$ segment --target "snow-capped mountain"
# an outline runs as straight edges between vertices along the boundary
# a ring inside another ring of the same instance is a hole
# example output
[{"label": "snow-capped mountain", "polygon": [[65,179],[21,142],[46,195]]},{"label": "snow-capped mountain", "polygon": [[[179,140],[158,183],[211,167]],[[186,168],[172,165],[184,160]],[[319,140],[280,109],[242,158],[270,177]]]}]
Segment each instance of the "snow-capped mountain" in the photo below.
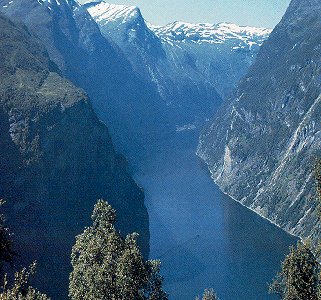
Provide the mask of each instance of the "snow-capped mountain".
[{"label": "snow-capped mountain", "polygon": [[321,23],[321,2],[317,0],[292,0],[287,12],[260,50],[255,63],[247,74],[240,82],[235,95],[228,100],[201,136],[197,153],[208,165],[214,179],[221,189],[245,205],[292,233],[304,238],[311,237],[319,239],[321,235],[318,214],[314,168],[317,158],[321,157],[320,145],[321,141]]},{"label": "snow-capped mountain", "polygon": [[[96,21],[105,37],[113,40],[123,51],[135,70],[146,80],[150,80],[159,94],[167,105],[180,106],[187,102],[192,101],[188,105],[196,105],[200,110],[201,102],[204,110],[199,116],[208,117],[207,113],[216,109],[220,102],[219,98],[226,97],[233,89],[238,81],[245,73],[254,60],[259,48],[270,33],[270,29],[237,26],[233,24],[192,24],[180,22],[176,22],[163,26],[155,26],[145,21],[138,7],[110,4],[104,1],[85,4],[85,6]],[[192,116],[184,122],[193,122]],[[195,115],[195,110],[190,112]]]},{"label": "snow-capped mountain", "polygon": [[[135,6],[129,6],[112,4],[102,1],[97,2],[88,2],[83,5],[98,24],[102,32],[106,38],[113,41],[118,45],[126,52],[131,50],[127,49],[123,49],[123,47],[130,46],[134,46],[139,51],[143,51],[153,56],[157,55],[157,49],[161,48],[160,42],[157,36],[148,28],[139,8]],[[130,59],[131,55],[127,58]],[[131,54],[135,56],[135,53]]]},{"label": "snow-capped mountain", "polygon": [[90,7],[90,12],[93,17],[102,25],[106,25],[106,23],[111,22],[118,22],[122,24],[126,23],[133,19],[136,19],[142,15],[138,7],[134,6],[119,5],[106,3],[107,2],[97,2],[96,4],[91,2],[87,2],[87,6]]},{"label": "snow-capped mountain", "polygon": [[188,42],[197,43],[222,44],[228,41],[232,41],[239,43],[239,47],[251,46],[256,45],[261,46],[263,42],[267,39],[271,31],[270,29],[245,26],[240,26],[230,23],[208,24],[209,23],[196,24],[181,22],[174,22],[164,26],[160,26],[148,25],[155,33],[158,36],[164,41],[169,42]]}]

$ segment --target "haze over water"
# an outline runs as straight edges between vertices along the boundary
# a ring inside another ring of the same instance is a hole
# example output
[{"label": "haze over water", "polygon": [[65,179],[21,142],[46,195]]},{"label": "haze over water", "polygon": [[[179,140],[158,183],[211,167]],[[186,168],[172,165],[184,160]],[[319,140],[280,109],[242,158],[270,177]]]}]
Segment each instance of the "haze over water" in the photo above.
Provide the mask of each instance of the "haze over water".
[{"label": "haze over water", "polygon": [[135,177],[139,184],[143,186],[146,196],[146,203],[150,218],[151,244],[151,258],[160,258],[162,262],[162,268],[165,279],[165,289],[170,295],[170,299],[181,300],[192,299],[203,290],[210,287],[214,288],[221,300],[275,299],[268,292],[268,284],[280,267],[280,263],[288,252],[288,248],[296,239],[223,194],[211,179],[206,167],[195,154],[198,132],[190,132],[177,133],[175,137],[159,144],[148,150],[148,155],[141,163],[140,170],[136,173]]}]

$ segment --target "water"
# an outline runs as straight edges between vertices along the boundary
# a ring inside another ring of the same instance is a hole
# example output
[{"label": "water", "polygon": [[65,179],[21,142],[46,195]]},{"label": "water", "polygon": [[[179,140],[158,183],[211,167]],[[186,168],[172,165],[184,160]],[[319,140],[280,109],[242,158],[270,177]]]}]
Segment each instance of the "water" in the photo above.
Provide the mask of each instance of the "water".
[{"label": "water", "polygon": [[280,267],[280,262],[288,251],[289,245],[294,244],[296,239],[220,192],[217,186],[213,183],[205,166],[195,154],[195,150],[197,142],[197,133],[178,133],[175,138],[164,142],[149,150],[147,157],[140,161],[140,167],[135,176],[137,181],[145,188],[146,202],[150,217],[151,247],[151,258],[160,258],[162,262],[162,272],[165,278],[165,289],[170,295],[170,299],[181,300],[193,299],[205,289],[211,287],[215,289],[222,300],[276,299],[268,293],[268,284]]}]

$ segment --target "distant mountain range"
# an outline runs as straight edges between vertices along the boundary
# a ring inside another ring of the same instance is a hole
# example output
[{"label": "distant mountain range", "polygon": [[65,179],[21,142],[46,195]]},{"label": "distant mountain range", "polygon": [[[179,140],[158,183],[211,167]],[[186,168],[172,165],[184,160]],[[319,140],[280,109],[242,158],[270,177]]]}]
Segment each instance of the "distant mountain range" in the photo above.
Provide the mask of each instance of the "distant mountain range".
[{"label": "distant mountain range", "polygon": [[[68,78],[86,90],[91,98],[95,109],[101,119],[107,123],[117,149],[126,153],[132,163],[138,154],[137,149],[141,149],[139,155],[143,155],[146,145],[151,145],[170,133],[174,134],[177,128],[200,128],[205,120],[211,117],[217,109],[225,96],[230,94],[238,81],[246,72],[254,60],[259,47],[269,34],[269,30],[238,26],[230,24],[208,25],[204,24],[192,25],[177,22],[164,27],[156,27],[147,24],[138,8],[107,4],[103,2],[88,3],[81,7],[76,1],[52,1],[0,0],[1,11],[10,17],[22,22],[44,42],[51,58]],[[87,12],[87,8],[97,23],[97,25]],[[217,42],[209,43],[212,39]]]},{"label": "distant mountain range", "polygon": [[234,95],[227,100],[220,111],[206,128],[201,136],[197,153],[208,165],[214,180],[224,191],[242,203],[291,233],[304,237],[320,237],[320,226],[316,225],[318,221],[318,215],[314,167],[316,161],[321,155],[321,43],[321,4],[319,0],[293,0],[283,19],[276,27],[260,50],[255,63],[247,74],[240,82]]},{"label": "distant mountain range", "polygon": [[269,34],[271,30],[259,28],[243,27],[232,24],[192,24],[177,22],[160,27],[152,25],[145,21],[139,8],[120,5],[109,4],[103,1],[97,2],[87,2],[84,6],[95,20],[99,26],[102,33],[105,37],[115,43],[123,52],[135,71],[160,97],[168,116],[170,130],[189,124],[199,126],[216,111],[224,98],[231,93],[239,79],[243,76],[255,59],[257,51]]}]

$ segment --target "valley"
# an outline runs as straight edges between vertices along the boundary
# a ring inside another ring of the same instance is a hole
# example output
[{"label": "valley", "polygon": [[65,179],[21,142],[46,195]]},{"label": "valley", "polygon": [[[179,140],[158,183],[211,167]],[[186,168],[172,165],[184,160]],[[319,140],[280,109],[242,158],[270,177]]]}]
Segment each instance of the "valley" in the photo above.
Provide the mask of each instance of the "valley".
[{"label": "valley", "polygon": [[[208,288],[214,288],[221,300],[277,299],[268,293],[268,287],[291,245],[295,245],[299,238],[312,238],[314,242],[321,236],[318,216],[319,208],[314,166],[321,156],[320,147],[321,136],[320,17],[321,5],[318,0],[293,0],[283,18],[274,30],[226,23],[210,24],[175,21],[160,27],[148,22],[138,7],[112,4],[103,1],[51,0],[0,0],[0,117],[0,147],[0,199],[5,198],[9,203],[6,214],[19,254],[19,264],[26,265],[37,259],[40,263],[35,279],[41,291],[58,300],[67,298],[71,248],[77,235],[90,223],[90,213],[98,198],[106,199],[117,212],[116,230],[114,213],[104,201],[100,202],[99,220],[94,216],[92,231],[101,234],[93,248],[89,237],[81,251],[93,250],[93,273],[89,268],[87,282],[108,278],[115,294],[129,286],[127,267],[142,263],[132,273],[147,271],[142,283],[129,298],[136,298],[145,291],[150,292],[150,277],[159,283],[157,267],[144,258],[160,259],[162,263],[163,287],[171,300],[191,300]],[[116,273],[107,276],[104,267],[111,263]],[[139,232],[137,248],[134,236],[121,240],[130,232]],[[97,266],[102,276],[92,276]],[[85,259],[81,268],[91,265]],[[111,241],[105,231],[106,227],[111,233]],[[77,253],[72,264],[77,267]],[[99,256],[102,248],[107,257]],[[83,272],[79,270],[80,286]],[[100,244],[103,239],[110,247]]]},{"label": "valley", "polygon": [[148,150],[149,157],[139,163],[139,170],[133,175],[137,182],[144,187],[146,203],[150,219],[151,249],[150,256],[162,260],[162,273],[165,279],[164,288],[170,295],[169,299],[182,300],[191,299],[207,287],[214,287],[221,299],[234,300],[236,294],[238,300],[257,299],[263,300],[276,298],[268,294],[268,284],[279,269],[280,263],[291,244],[295,244],[297,239],[283,231],[222,193],[212,181],[205,165],[195,154],[198,137],[198,131],[184,131],[176,134],[171,138]]}]

